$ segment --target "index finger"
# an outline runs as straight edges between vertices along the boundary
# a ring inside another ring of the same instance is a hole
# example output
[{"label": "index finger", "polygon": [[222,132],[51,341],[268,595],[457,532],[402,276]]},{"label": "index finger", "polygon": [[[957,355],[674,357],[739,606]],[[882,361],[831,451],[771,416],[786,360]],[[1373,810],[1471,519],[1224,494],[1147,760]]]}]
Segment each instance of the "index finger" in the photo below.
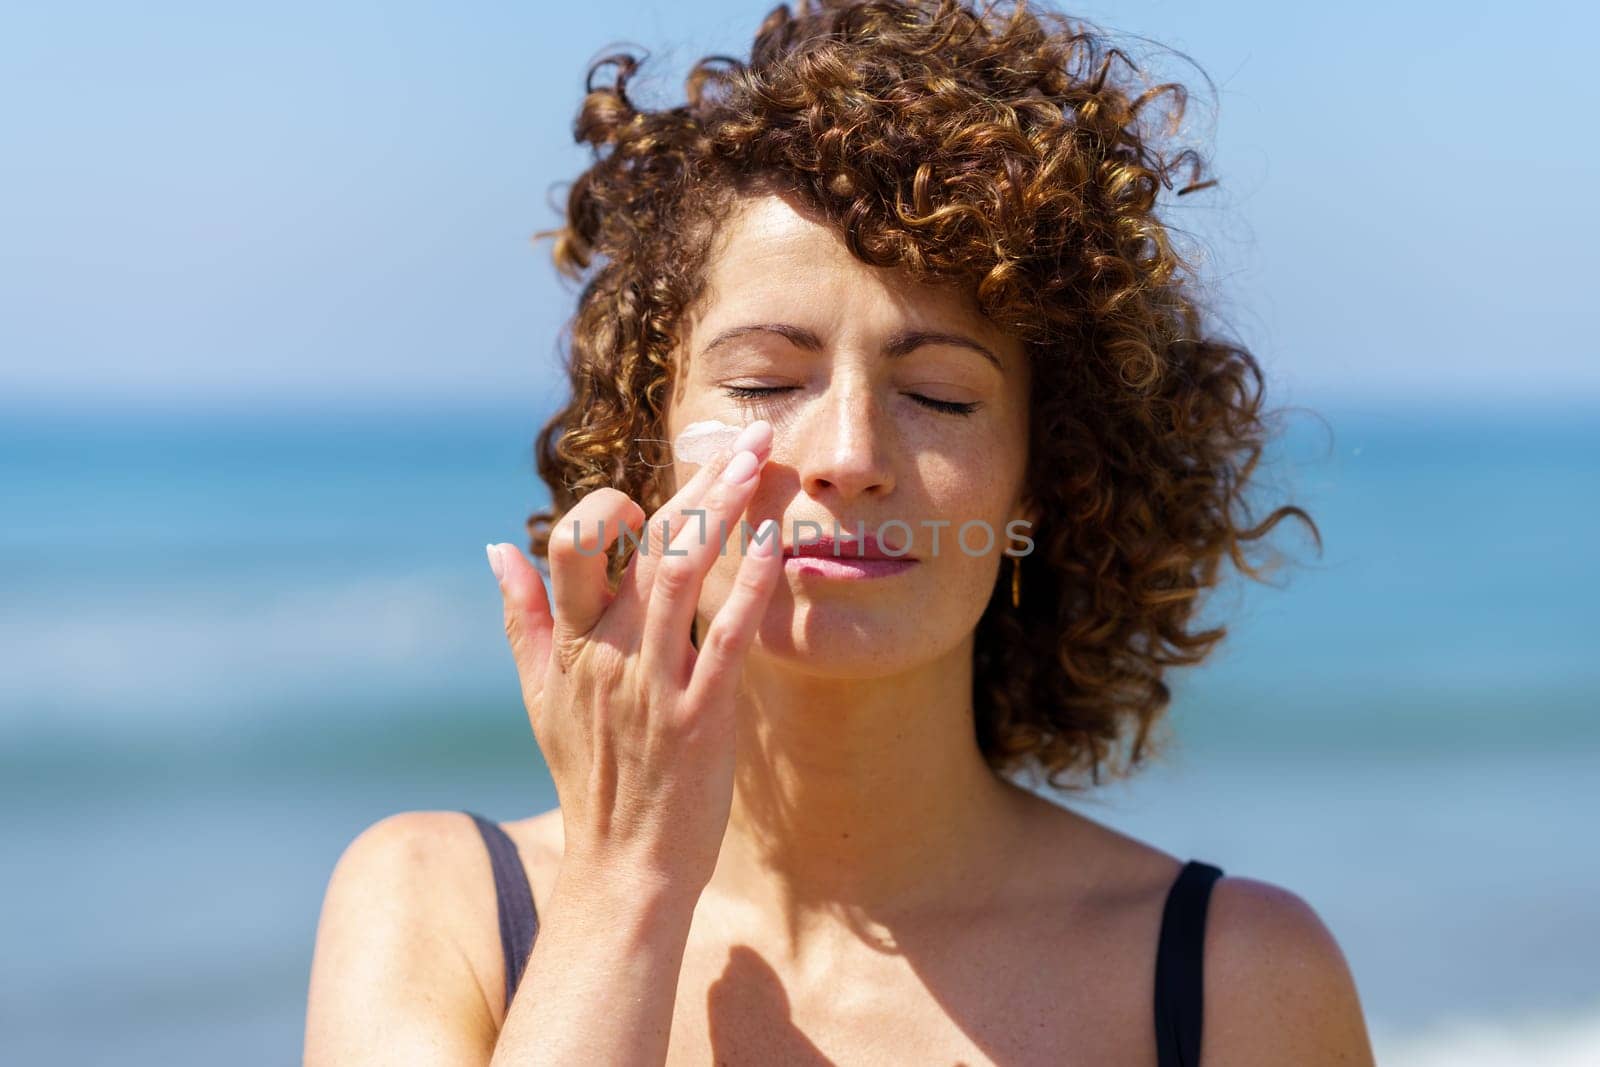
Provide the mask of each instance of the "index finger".
[{"label": "index finger", "polygon": [[661,547],[654,552],[638,552],[620,579],[619,592],[636,593],[651,588],[655,568],[662,551],[684,526],[689,516],[685,512],[699,504],[722,471],[736,454],[744,450],[754,450],[759,456],[771,445],[772,429],[770,422],[758,419],[747,425],[729,448],[721,452],[712,460],[702,465],[683,487],[648,519],[644,531],[644,546],[654,539]]}]

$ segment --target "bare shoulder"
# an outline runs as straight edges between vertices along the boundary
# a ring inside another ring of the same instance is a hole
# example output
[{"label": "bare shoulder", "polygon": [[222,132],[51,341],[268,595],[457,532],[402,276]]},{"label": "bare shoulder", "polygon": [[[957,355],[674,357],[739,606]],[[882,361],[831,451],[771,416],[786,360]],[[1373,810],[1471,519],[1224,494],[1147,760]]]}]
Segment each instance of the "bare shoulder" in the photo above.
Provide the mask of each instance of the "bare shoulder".
[{"label": "bare shoulder", "polygon": [[484,845],[469,815],[458,811],[408,811],[385,817],[365,828],[346,846],[335,865],[325,893],[314,950],[307,1007],[305,1063],[482,1063],[493,1047],[497,1024],[485,986],[486,969],[498,968],[498,943],[485,947],[485,931],[496,930],[497,918],[491,871]]},{"label": "bare shoulder", "polygon": [[[1248,877],[1224,875],[1214,884],[1207,909],[1203,962],[1202,1063],[1238,1066],[1295,1064],[1307,1067],[1372,1067],[1373,1057],[1355,983],[1340,946],[1320,916],[1302,897],[1283,887]],[[1148,944],[1152,948],[1168,894],[1184,860],[1070,808],[1054,811],[1034,806],[1032,815],[1044,828],[1035,836],[1049,843],[1036,867],[1038,883],[1068,885],[1079,881],[1074,869],[1089,869],[1097,913],[1108,929],[1124,931],[1124,943]],[[1153,979],[1154,955],[1152,951],[1129,984],[1141,999]]]},{"label": "bare shoulder", "polygon": [[1208,907],[1204,951],[1204,1014],[1202,1028],[1202,1061],[1233,1064],[1372,1065],[1373,1056],[1356,985],[1340,946],[1317,912],[1303,898],[1283,887],[1247,877],[1225,876],[1216,881]]}]

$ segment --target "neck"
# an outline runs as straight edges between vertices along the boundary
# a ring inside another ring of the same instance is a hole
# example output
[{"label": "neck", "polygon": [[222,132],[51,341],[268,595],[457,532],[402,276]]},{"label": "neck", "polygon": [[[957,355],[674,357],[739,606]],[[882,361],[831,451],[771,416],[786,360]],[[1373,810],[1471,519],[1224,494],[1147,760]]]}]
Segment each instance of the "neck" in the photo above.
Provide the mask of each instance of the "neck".
[{"label": "neck", "polygon": [[749,657],[738,712],[738,758],[732,810],[718,865],[708,889],[747,904],[798,940],[800,928],[847,911],[889,922],[953,900],[985,896],[1016,851],[1024,790],[997,777],[982,759],[973,729],[971,640],[904,675],[844,680],[800,673],[787,664]]}]

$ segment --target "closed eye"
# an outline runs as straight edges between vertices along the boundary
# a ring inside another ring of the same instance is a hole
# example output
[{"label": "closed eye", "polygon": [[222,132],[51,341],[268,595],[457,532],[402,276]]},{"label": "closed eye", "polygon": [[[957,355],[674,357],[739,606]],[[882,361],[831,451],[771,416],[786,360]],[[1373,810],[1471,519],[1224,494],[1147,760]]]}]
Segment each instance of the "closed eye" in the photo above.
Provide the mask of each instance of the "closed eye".
[{"label": "closed eye", "polygon": [[[979,407],[978,402],[954,402],[940,400],[913,393],[906,393],[905,395],[930,409],[951,414],[969,415]],[[793,391],[796,387],[759,387],[725,386],[724,389],[729,396],[738,399],[762,399]]]}]

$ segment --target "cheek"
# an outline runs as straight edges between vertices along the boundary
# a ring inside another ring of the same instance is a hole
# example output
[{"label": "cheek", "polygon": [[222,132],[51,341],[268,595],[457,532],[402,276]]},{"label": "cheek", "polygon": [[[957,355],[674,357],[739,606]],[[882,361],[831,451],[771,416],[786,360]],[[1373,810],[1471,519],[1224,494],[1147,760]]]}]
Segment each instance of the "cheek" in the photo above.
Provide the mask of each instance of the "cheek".
[{"label": "cheek", "polygon": [[983,438],[958,451],[932,451],[924,453],[917,466],[917,481],[925,487],[936,509],[942,512],[986,518],[1008,506],[1011,488],[1020,474],[1021,459],[990,438]]},{"label": "cheek", "polygon": [[[1013,543],[1007,525],[1015,514],[1015,494],[1022,475],[1022,457],[992,439],[960,453],[925,457],[918,469],[918,478],[927,495],[926,505],[930,514],[950,521],[939,537],[940,567],[963,587],[985,587],[992,580],[994,567],[1006,561],[998,557]],[[963,524],[971,524],[962,537]],[[918,537],[932,536],[919,531]]]}]

